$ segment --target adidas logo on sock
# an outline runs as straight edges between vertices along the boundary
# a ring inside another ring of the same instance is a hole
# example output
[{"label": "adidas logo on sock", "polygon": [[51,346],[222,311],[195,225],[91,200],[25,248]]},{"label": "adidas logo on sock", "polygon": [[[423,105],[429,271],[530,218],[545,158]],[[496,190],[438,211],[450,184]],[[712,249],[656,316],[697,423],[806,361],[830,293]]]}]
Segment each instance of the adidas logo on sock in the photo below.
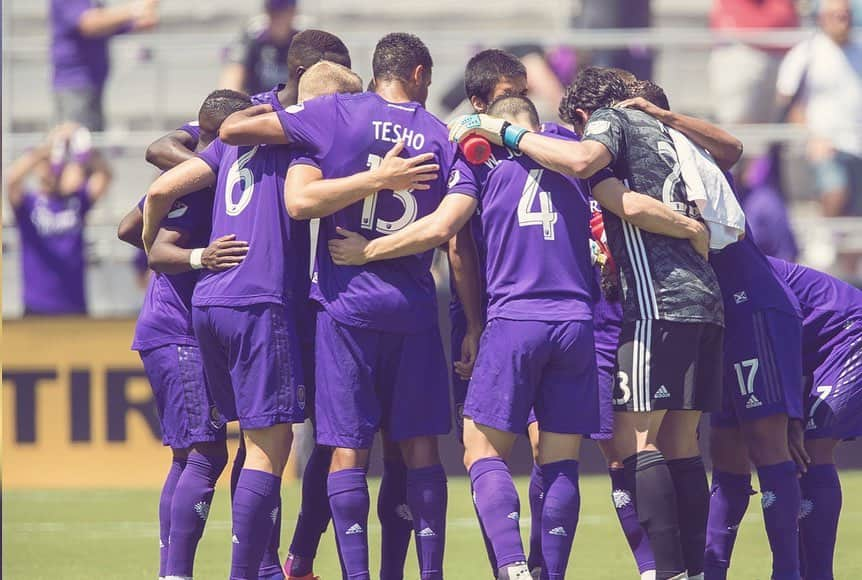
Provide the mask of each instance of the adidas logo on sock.
[{"label": "adidas logo on sock", "polygon": [[194,504],[194,511],[197,513],[201,520],[206,521],[210,510],[210,505],[207,503],[202,501]]},{"label": "adidas logo on sock", "polygon": [[760,406],[763,404],[762,403],[753,393],[749,398],[746,404],[746,408],[749,409],[755,408]]},{"label": "adidas logo on sock", "polygon": [[231,540],[233,544],[238,544],[240,543],[236,535],[235,534],[233,535]]},{"label": "adidas logo on sock", "polygon": [[551,535],[560,536],[564,537],[568,535],[565,529],[561,526],[551,529],[548,533]]},{"label": "adidas logo on sock", "polygon": [[667,389],[666,389],[665,385],[661,385],[660,387],[655,394],[655,398],[657,399],[670,398],[671,396]]},{"label": "adidas logo on sock", "polygon": [[817,427],[815,422],[813,418],[810,418],[806,426],[806,430],[815,430]]},{"label": "adidas logo on sock", "polygon": [[346,530],[345,534],[348,535],[352,535],[364,533],[364,529],[363,528],[359,523],[354,523],[350,528]]},{"label": "adidas logo on sock", "polygon": [[507,518],[515,521],[519,521],[520,517],[518,512],[512,512],[507,515]]},{"label": "adidas logo on sock", "polygon": [[428,527],[426,527],[419,532],[418,531],[416,535],[420,537],[433,537],[437,535],[433,530]]}]

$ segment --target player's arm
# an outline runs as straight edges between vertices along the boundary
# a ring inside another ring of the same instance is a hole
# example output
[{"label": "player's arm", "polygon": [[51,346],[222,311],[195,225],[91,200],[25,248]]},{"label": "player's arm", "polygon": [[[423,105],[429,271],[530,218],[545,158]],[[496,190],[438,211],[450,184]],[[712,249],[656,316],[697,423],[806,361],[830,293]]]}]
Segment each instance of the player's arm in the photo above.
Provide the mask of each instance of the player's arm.
[{"label": "player's arm", "polygon": [[622,102],[618,106],[636,109],[644,112],[652,116],[668,126],[684,134],[695,143],[710,152],[716,162],[722,170],[729,170],[741,157],[743,153],[743,143],[728,132],[715,125],[704,120],[670,111],[660,107],[641,97],[636,97]]},{"label": "player's arm", "polygon": [[131,30],[141,30],[152,28],[158,21],[158,0],[140,0],[116,6],[100,7],[93,7],[83,11],[77,21],[77,28],[82,36],[94,38],[109,36]]},{"label": "player's arm", "polygon": [[476,210],[477,200],[470,196],[454,193],[446,196],[434,212],[416,221],[397,232],[370,241],[359,234],[340,228],[336,230],[345,238],[338,240],[334,239],[330,240],[328,246],[334,262],[340,265],[362,265],[368,262],[390,259],[422,253],[441,245],[449,240],[459,232]]},{"label": "player's arm", "polygon": [[481,294],[482,288],[481,275],[477,250],[469,220],[455,236],[449,240],[448,247],[450,274],[453,280],[456,293],[463,307],[467,324],[467,328],[461,347],[461,361],[453,361],[456,372],[465,380],[470,378],[476,359],[479,341],[483,328],[482,298]]},{"label": "player's arm", "polygon": [[592,186],[592,195],[602,207],[635,226],[649,232],[670,237],[689,240],[701,256],[707,259],[709,247],[709,230],[703,223],[676,212],[663,203],[646,195],[632,191],[619,180],[614,177],[609,177]]},{"label": "player's arm", "polygon": [[437,178],[439,165],[430,162],[434,159],[434,153],[427,153],[408,158],[398,157],[405,146],[400,141],[390,149],[377,167],[344,178],[323,179],[322,171],[316,166],[300,163],[294,165],[289,169],[285,183],[284,199],[288,214],[295,219],[310,219],[328,216],[380,190],[427,190],[430,186],[426,183]]},{"label": "player's arm", "polygon": [[123,218],[118,226],[117,237],[122,241],[137,248],[144,249],[142,238],[143,226],[143,213],[137,204]]},{"label": "player's arm", "polygon": [[219,131],[219,138],[224,142],[229,145],[288,144],[292,142],[284,130],[278,116],[269,104],[262,104],[238,111],[227,117],[222,124]]},{"label": "player's arm", "polygon": [[145,249],[149,250],[156,238],[161,222],[167,215],[175,201],[183,196],[210,186],[214,184],[216,176],[211,167],[203,160],[197,157],[182,163],[176,167],[164,173],[155,180],[148,190],[144,210],[143,228],[142,237]]},{"label": "player's arm", "polygon": [[155,240],[148,254],[148,265],[154,271],[167,274],[176,274],[204,268],[215,271],[223,271],[237,266],[244,260],[248,250],[248,243],[243,241],[237,241],[234,234],[221,237],[215,240],[205,248],[188,248],[184,247],[188,242],[188,234],[182,229],[170,227],[163,227],[159,229]]},{"label": "player's arm", "polygon": [[89,176],[86,181],[87,185],[87,193],[92,203],[96,202],[105,196],[113,179],[113,175],[110,166],[104,156],[97,152],[93,152],[89,165]]},{"label": "player's arm", "polygon": [[36,168],[40,162],[46,161],[50,154],[50,140],[27,152],[10,164],[5,173],[7,195],[10,205],[14,208],[20,206],[24,198],[24,187],[29,176]]},{"label": "player's arm", "polygon": [[149,145],[146,152],[146,161],[161,170],[166,171],[195,156],[196,138],[184,130],[178,129],[158,139]]}]

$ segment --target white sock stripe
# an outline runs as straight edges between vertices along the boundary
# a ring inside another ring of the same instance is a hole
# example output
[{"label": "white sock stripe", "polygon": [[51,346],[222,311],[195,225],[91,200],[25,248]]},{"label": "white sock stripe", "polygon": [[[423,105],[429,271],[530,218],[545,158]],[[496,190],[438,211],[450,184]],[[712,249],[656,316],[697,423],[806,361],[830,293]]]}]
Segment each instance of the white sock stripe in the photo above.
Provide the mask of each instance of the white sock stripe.
[{"label": "white sock stripe", "polygon": [[639,269],[639,264],[632,239],[632,235],[630,230],[631,226],[626,221],[622,221],[623,229],[624,239],[629,260],[632,268],[635,281],[635,292],[638,303],[641,318],[647,318],[643,283],[641,273]]}]

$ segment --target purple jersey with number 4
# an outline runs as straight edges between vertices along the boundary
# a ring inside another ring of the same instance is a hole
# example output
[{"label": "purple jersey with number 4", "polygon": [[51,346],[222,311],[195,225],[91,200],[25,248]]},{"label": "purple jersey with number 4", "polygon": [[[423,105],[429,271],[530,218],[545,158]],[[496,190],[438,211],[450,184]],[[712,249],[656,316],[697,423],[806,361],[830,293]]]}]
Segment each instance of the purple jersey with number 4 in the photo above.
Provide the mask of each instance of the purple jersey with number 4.
[{"label": "purple jersey with number 4", "polygon": [[578,182],[543,167],[531,159],[503,147],[494,146],[490,160],[480,166],[470,166],[460,155],[449,177],[449,192],[472,196],[479,200],[482,232],[487,252],[486,277],[489,300],[488,319],[498,318],[553,321],[572,320],[591,320],[596,290],[590,256],[590,207],[587,197]]},{"label": "purple jersey with number 4", "polygon": [[[155,272],[151,277],[136,327],[132,349],[142,351],[171,344],[184,345],[196,345],[191,317],[192,295],[200,273],[195,270],[173,275]],[[212,190],[206,189],[185,196],[175,202],[160,227],[184,232],[186,236],[183,246],[189,248],[205,247],[208,243],[211,228],[213,196]]]},{"label": "purple jersey with number 4", "polygon": [[446,126],[417,103],[389,103],[373,92],[361,94],[324,96],[278,112],[282,126],[290,141],[305,149],[326,178],[338,178],[364,171],[378,164],[398,140],[405,141],[404,157],[430,152],[441,167],[440,174],[427,191],[380,191],[321,220],[317,257],[317,283],[312,288],[312,295],[336,321],[345,325],[399,333],[416,333],[435,327],[437,323],[436,292],[430,269],[433,251],[359,266],[335,266],[328,252],[327,241],[337,236],[336,226],[359,233],[371,239],[397,232],[416,220],[433,212],[446,194],[445,178],[454,159],[454,146],[449,143]]},{"label": "purple jersey with number 4", "polygon": [[211,240],[230,234],[249,243],[248,254],[238,266],[221,272],[204,271],[195,289],[193,300],[194,306],[221,306],[236,307],[264,303],[278,304],[307,297],[309,248],[309,223],[292,220],[287,214],[283,200],[284,184],[287,171],[296,154],[288,147],[263,145],[251,147],[226,145],[218,139],[198,155],[218,176],[213,211]]}]

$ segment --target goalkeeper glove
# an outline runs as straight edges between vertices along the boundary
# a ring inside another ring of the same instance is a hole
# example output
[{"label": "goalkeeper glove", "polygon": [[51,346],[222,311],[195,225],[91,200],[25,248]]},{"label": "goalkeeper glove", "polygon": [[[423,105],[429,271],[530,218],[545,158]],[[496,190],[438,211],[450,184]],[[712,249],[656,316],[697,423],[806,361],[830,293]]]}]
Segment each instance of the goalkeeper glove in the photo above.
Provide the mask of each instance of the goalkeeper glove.
[{"label": "goalkeeper glove", "polygon": [[510,123],[502,119],[483,114],[473,114],[456,118],[449,125],[449,140],[458,143],[468,135],[475,134],[482,136],[497,145],[505,146],[519,152],[519,144],[523,136],[528,130]]}]

